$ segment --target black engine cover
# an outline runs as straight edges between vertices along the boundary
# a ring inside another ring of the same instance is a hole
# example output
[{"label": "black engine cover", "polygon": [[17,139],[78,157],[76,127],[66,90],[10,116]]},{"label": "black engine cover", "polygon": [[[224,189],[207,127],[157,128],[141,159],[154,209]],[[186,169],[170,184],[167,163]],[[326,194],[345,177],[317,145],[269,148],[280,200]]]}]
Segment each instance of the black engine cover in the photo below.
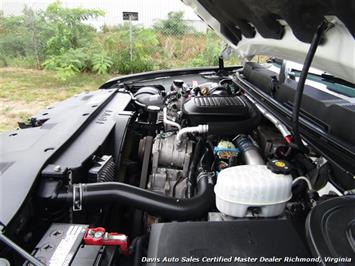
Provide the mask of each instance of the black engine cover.
[{"label": "black engine cover", "polygon": [[250,107],[248,101],[243,97],[230,97],[202,96],[197,96],[199,97],[194,97],[185,102],[183,106],[183,111],[184,115],[188,118],[191,125],[196,125],[205,123],[209,122],[232,121],[237,121],[241,120],[246,119],[250,116]]}]

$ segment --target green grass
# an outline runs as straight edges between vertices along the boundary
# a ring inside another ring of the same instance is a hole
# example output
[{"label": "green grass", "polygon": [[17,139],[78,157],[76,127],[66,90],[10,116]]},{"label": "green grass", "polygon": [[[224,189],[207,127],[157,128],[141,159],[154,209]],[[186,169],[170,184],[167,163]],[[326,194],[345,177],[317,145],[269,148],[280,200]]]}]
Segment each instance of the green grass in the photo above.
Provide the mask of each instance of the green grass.
[{"label": "green grass", "polygon": [[112,77],[108,75],[100,75],[84,73],[79,74],[71,79],[66,81],[61,81],[56,78],[54,72],[39,70],[35,70],[19,68],[0,68],[0,131],[5,131],[17,128],[17,122],[26,120],[33,115],[43,109],[52,104],[70,97],[80,92],[96,90],[99,86]]}]

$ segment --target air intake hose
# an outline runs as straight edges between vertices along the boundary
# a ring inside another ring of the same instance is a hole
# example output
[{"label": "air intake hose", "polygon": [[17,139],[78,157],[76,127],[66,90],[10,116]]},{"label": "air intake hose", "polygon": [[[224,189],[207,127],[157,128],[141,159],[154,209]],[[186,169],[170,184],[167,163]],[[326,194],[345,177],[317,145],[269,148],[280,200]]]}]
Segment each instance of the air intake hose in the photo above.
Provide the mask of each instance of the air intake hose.
[{"label": "air intake hose", "polygon": [[244,161],[247,165],[263,165],[265,164],[264,160],[260,154],[259,151],[258,147],[256,147],[248,137],[244,135],[238,135],[235,141],[238,147],[242,152],[243,157]]},{"label": "air intake hose", "polygon": [[80,185],[80,192],[75,196],[73,192],[75,188],[73,186],[69,187],[68,192],[59,192],[56,197],[50,200],[55,203],[71,205],[78,200],[83,209],[90,208],[90,205],[112,203],[123,204],[146,211],[153,215],[173,220],[186,220],[200,218],[208,212],[214,205],[214,193],[213,189],[214,185],[211,176],[207,174],[201,176],[197,184],[198,191],[195,197],[184,199],[180,199],[169,197],[140,188],[126,184],[117,182],[93,183]]}]

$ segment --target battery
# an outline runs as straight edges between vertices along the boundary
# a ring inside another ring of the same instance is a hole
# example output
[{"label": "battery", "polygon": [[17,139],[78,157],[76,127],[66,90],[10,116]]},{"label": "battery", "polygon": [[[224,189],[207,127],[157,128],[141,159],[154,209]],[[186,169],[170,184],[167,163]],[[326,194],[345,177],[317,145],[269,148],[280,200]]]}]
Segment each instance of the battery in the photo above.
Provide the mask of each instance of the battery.
[{"label": "battery", "polygon": [[82,224],[65,224],[53,223],[50,227],[37,245],[32,253],[34,257],[41,261],[46,265],[55,266],[62,266],[71,265],[77,252],[82,244],[83,238],[89,226]]},{"label": "battery", "polygon": [[[87,245],[84,240],[90,226],[83,224],[71,224],[53,223],[44,235],[33,251],[32,255],[47,266],[91,266],[89,265],[102,266],[117,265],[118,256],[120,252],[120,247],[117,245],[106,246],[104,242],[102,246],[99,242],[97,245]],[[116,233],[110,233],[114,236],[124,236],[124,235]],[[32,266],[32,264],[25,263],[24,266]]]}]

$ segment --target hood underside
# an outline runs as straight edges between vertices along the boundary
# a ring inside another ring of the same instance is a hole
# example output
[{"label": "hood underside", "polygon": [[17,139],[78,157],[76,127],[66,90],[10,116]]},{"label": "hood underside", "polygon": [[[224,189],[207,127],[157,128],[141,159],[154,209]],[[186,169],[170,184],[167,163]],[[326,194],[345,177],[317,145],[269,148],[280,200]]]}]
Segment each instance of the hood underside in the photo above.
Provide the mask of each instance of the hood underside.
[{"label": "hood underside", "polygon": [[308,50],[309,45],[318,26],[325,18],[334,25],[326,33],[316,53],[312,66],[355,84],[355,48],[354,44],[355,32],[355,24],[353,20],[355,13],[355,1],[349,0],[270,0],[183,0],[184,3],[192,7],[199,16],[212,28],[234,49],[241,60],[247,60],[256,55],[267,55],[302,63]]}]

